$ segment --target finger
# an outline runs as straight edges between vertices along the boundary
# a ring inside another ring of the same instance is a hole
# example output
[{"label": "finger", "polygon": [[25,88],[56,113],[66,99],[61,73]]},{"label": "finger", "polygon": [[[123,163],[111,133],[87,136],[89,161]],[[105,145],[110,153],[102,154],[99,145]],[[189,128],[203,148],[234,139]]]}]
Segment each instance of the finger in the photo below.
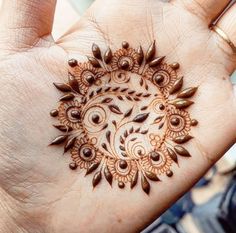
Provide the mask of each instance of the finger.
[{"label": "finger", "polygon": [[218,22],[217,26],[226,34],[229,39],[233,44],[235,47],[236,45],[236,4],[234,4],[224,15]]},{"label": "finger", "polygon": [[185,6],[191,12],[199,16],[205,20],[209,24],[216,18],[221,14],[225,7],[229,4],[231,0],[176,0]]},{"label": "finger", "polygon": [[[35,37],[42,37],[51,33],[52,29],[54,14],[55,10],[56,0],[4,0],[2,6],[0,19],[1,21],[1,27],[5,29],[5,30],[9,30],[17,32],[22,34],[22,30],[27,33],[30,39],[33,39],[29,35],[30,32]],[[27,38],[27,36],[24,37]]]}]

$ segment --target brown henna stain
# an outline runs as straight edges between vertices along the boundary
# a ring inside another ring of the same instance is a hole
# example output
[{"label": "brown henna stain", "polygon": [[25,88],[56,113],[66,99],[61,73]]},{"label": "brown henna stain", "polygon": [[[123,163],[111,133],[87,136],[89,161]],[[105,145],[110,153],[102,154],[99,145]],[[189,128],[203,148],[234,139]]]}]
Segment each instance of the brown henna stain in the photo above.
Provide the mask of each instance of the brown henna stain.
[{"label": "brown henna stain", "polygon": [[54,110],[51,110],[50,114],[53,118],[54,117],[58,116],[58,110],[57,109],[52,109]]},{"label": "brown henna stain", "polygon": [[[69,164],[70,169],[74,171],[77,167],[86,171],[85,175],[93,174],[92,185],[94,189],[104,178],[111,187],[115,181],[120,189],[124,189],[128,182],[131,189],[139,185],[146,194],[150,194],[151,184],[160,181],[159,175],[173,176],[172,163],[180,164],[179,157],[191,157],[189,152],[183,145],[191,142],[192,137],[189,133],[192,126],[197,126],[198,120],[190,119],[187,108],[195,103],[189,99],[197,92],[197,87],[192,87],[181,90],[183,85],[183,77],[178,77],[177,72],[180,66],[177,62],[168,65],[165,61],[165,56],[155,56],[156,52],[155,40],[144,53],[142,45],[136,50],[131,47],[128,42],[122,41],[122,48],[114,52],[109,48],[103,53],[97,44],[92,45],[92,57],[88,57],[88,62],[80,63],[74,59],[68,61],[70,68],[67,83],[54,83],[55,88],[64,94],[60,99],[60,104],[58,108],[51,111],[50,116],[58,118],[59,123],[53,126],[64,133],[53,140],[50,145],[64,145],[64,153],[70,152],[73,162]],[[134,81],[132,74],[136,74],[137,89],[131,88]]]},{"label": "brown henna stain", "polygon": [[69,66],[71,66],[73,68],[78,65],[78,64],[77,60],[73,59],[70,59],[68,62]]}]

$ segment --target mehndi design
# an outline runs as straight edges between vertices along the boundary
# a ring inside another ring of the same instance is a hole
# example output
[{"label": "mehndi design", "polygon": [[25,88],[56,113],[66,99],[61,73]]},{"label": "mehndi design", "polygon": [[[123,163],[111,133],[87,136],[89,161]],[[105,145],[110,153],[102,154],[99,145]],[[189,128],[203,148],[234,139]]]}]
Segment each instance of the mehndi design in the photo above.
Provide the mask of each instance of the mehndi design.
[{"label": "mehndi design", "polygon": [[150,190],[150,182],[160,182],[160,176],[164,174],[168,177],[174,176],[171,167],[173,163],[178,163],[178,156],[187,157],[192,155],[181,145],[192,139],[189,133],[192,126],[196,126],[198,121],[190,118],[186,108],[194,103],[188,99],[195,94],[197,88],[188,88],[181,91],[183,83],[183,77],[178,77],[177,72],[180,64],[176,63],[169,65],[164,62],[165,57],[155,57],[155,40],[144,55],[141,45],[137,50],[130,47],[127,42],[122,42],[122,48],[113,53],[109,47],[103,55],[98,45],[93,44],[92,49],[93,56],[88,58],[88,62],[79,63],[74,58],[69,61],[68,83],[54,83],[55,87],[65,93],[60,99],[59,108],[51,111],[51,116],[57,117],[60,123],[54,126],[64,133],[53,140],[51,145],[56,145],[64,143],[64,152],[70,152],[73,162],[68,166],[73,170],[77,168],[86,169],[86,175],[93,174],[93,186],[95,187],[104,177],[111,186],[114,179],[122,190],[128,183],[132,190],[140,178],[143,191],[148,194]]}]

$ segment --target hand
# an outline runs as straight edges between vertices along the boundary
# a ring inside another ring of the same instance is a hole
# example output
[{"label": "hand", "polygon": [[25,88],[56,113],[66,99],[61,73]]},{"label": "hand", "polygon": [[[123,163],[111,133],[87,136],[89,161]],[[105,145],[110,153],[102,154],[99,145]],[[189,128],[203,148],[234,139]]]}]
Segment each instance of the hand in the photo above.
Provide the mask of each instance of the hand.
[{"label": "hand", "polygon": [[[155,0],[97,0],[77,24],[70,31],[56,42],[51,36],[53,17],[56,1],[5,0],[1,11],[0,48],[0,84],[1,88],[0,97],[1,104],[0,113],[1,128],[0,133],[0,232],[77,232],[136,232],[144,227],[159,215],[194,184],[224,153],[235,141],[236,100],[229,77],[236,66],[235,56],[228,44],[207,26],[227,4],[228,0],[190,0],[174,0],[167,2]],[[188,109],[190,115],[199,120],[199,125],[191,129],[191,134],[195,137],[186,146],[192,158],[179,158],[179,166],[173,165],[174,176],[170,178],[163,178],[163,182],[153,183],[148,197],[139,186],[131,191],[128,187],[121,191],[114,182],[112,189],[106,182],[102,182],[93,190],[91,183],[92,176],[85,177],[82,170],[72,171],[66,167],[71,161],[70,156],[63,155],[60,147],[47,147],[49,143],[59,132],[51,126],[54,122],[48,114],[55,106],[60,94],[53,86],[52,82],[67,82],[68,58],[75,58],[84,62],[87,55],[91,55],[91,47],[94,41],[105,51],[108,45],[113,50],[117,50],[124,39],[134,48],[142,45],[145,51],[155,38],[158,55],[165,56],[168,63],[179,62],[181,66],[178,75],[184,75],[184,87],[197,86],[198,90],[193,99],[195,104]],[[228,35],[232,42],[236,45],[236,4],[223,17],[218,24]]]}]

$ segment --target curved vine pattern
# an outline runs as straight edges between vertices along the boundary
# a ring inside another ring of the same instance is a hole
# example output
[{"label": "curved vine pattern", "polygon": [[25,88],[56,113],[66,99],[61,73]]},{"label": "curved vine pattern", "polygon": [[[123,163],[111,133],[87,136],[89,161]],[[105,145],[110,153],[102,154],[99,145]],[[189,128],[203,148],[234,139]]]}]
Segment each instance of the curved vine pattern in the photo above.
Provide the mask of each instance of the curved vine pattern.
[{"label": "curved vine pattern", "polygon": [[177,71],[179,67],[179,63],[167,64],[164,57],[155,57],[156,47],[154,40],[145,54],[141,46],[136,50],[130,47],[127,42],[122,42],[122,48],[113,53],[109,47],[103,55],[98,45],[93,44],[92,49],[93,56],[88,58],[88,62],[79,63],[74,59],[69,60],[68,83],[54,83],[55,87],[64,94],[60,99],[59,107],[51,111],[51,117],[57,117],[59,123],[53,126],[64,133],[52,140],[51,145],[64,144],[64,153],[70,152],[73,161],[69,166],[73,171],[77,168],[86,170],[86,175],[93,174],[93,187],[97,186],[104,177],[112,187],[113,180],[117,182],[119,188],[123,189],[128,183],[133,190],[140,178],[143,191],[149,194],[150,188],[150,182],[159,182],[162,175],[173,177],[172,165],[178,162],[179,157],[192,157],[183,145],[193,138],[190,134],[191,127],[198,124],[197,120],[191,119],[189,113],[185,110],[194,103],[190,99],[196,92],[197,88],[189,88],[182,90],[183,78],[178,76]]}]

